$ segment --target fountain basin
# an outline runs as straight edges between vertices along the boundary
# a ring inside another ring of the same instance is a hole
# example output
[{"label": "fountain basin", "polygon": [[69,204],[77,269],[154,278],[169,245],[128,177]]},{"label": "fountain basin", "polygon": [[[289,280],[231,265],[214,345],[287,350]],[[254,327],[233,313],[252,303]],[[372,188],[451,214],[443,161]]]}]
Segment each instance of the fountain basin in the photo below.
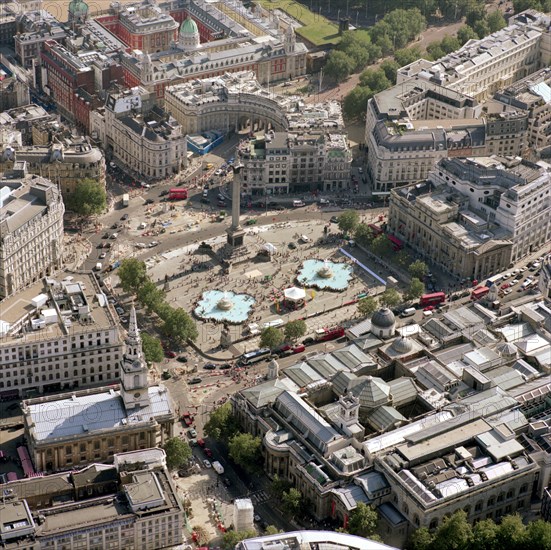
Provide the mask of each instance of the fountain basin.
[{"label": "fountain basin", "polygon": [[323,290],[343,291],[348,288],[353,271],[353,268],[347,264],[311,259],[304,262],[297,276],[297,280],[302,286],[313,287]]},{"label": "fountain basin", "polygon": [[194,310],[194,314],[199,318],[205,320],[212,320],[225,323],[238,324],[245,322],[248,318],[255,303],[255,299],[251,296],[247,294],[237,294],[232,292],[215,290],[210,290],[203,293]]}]

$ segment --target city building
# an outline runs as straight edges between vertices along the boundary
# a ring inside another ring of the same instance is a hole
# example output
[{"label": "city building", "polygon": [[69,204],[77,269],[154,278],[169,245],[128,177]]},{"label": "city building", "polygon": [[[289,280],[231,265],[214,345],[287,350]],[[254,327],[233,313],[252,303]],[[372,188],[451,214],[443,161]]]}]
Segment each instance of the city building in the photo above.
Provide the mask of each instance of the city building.
[{"label": "city building", "polygon": [[13,46],[13,39],[16,33],[16,22],[17,12],[13,5],[6,2],[3,2],[0,7],[0,45],[9,46]]},{"label": "city building", "polygon": [[397,85],[404,84],[414,76],[434,83],[481,102],[489,98],[500,89],[508,86],[543,67],[548,66],[551,60],[551,36],[549,15],[531,10],[527,10],[510,18],[508,26],[480,40],[470,40],[458,50],[432,62],[421,58],[399,69],[397,75]]},{"label": "city building", "polygon": [[417,76],[409,80],[377,94],[367,104],[365,140],[368,145],[367,167],[369,175],[377,194],[387,194],[392,187],[423,180],[441,158],[482,156],[496,154],[507,156],[516,156],[523,153],[527,145],[528,114],[521,109],[497,110],[493,112],[484,111],[478,102],[463,94]]},{"label": "city building", "polygon": [[[526,156],[530,147],[542,148],[541,135],[538,141],[541,110],[533,113],[523,102],[507,100],[505,105],[493,99],[494,94],[548,65],[551,55],[551,34],[547,15],[529,10],[511,18],[509,26],[481,40],[470,40],[461,48],[434,62],[421,59],[399,69],[396,86],[375,95],[367,104],[365,142],[367,146],[367,173],[376,194],[387,195],[391,188],[422,181],[441,158],[484,156],[495,154],[502,156]],[[545,86],[539,86],[538,90],[545,95]],[[502,101],[501,92],[497,97]]]},{"label": "city building", "polygon": [[546,301],[518,298],[502,314],[479,303],[457,308],[406,327],[396,328],[392,313],[383,309],[348,331],[356,335],[354,343],[329,353],[311,354],[303,361],[282,370],[265,382],[243,390],[231,397],[234,412],[243,429],[262,438],[266,474],[288,480],[311,504],[311,513],[319,520],[329,519],[345,528],[352,512],[359,502],[374,506],[379,514],[379,533],[387,543],[401,548],[410,533],[420,527],[437,528],[445,517],[462,508],[470,523],[489,518],[497,521],[505,515],[530,513],[533,502],[542,500],[551,478],[550,428],[551,421],[549,373],[551,369],[551,309]]},{"label": "city building", "polygon": [[45,10],[22,13],[17,16],[17,31],[13,37],[14,42],[15,56],[19,64],[26,69],[32,69],[34,65],[40,63],[40,52],[45,41],[50,40],[54,40],[63,43],[67,35],[67,31],[64,27],[55,17]]},{"label": "city building", "polygon": [[319,190],[324,191],[332,191],[348,189],[350,182],[350,170],[352,155],[346,133],[342,131],[305,130],[303,131],[275,132],[269,131],[264,137],[241,141],[237,150],[237,156],[242,166],[240,173],[233,176],[240,178],[243,191],[251,195],[268,195]]},{"label": "city building", "polygon": [[[0,145],[7,146],[14,144],[19,146],[24,145],[33,145],[37,144],[33,138],[33,128],[42,122],[55,120],[55,118],[42,107],[35,104],[26,104],[22,106],[7,109],[0,114],[0,132],[2,133],[0,139]],[[20,136],[16,135],[20,132]]]},{"label": "city building", "polygon": [[259,83],[253,71],[228,72],[216,77],[199,79],[167,87],[165,91],[165,107],[182,126],[183,133],[191,135],[198,134],[215,129],[220,130],[227,134],[249,128],[253,131],[265,129],[278,132],[291,130],[309,129],[344,130],[344,124],[340,106],[336,101],[314,104],[306,104],[301,96],[288,96],[275,93]]},{"label": "city building", "polygon": [[143,88],[137,87],[121,92],[108,92],[104,108],[98,109],[91,114],[91,133],[102,145],[108,156],[116,158],[135,173],[153,179],[165,178],[179,172],[187,163],[187,141],[180,125],[168,112],[155,105],[155,98]]},{"label": "city building", "polygon": [[482,157],[473,159],[441,159],[424,183],[392,190],[390,198],[388,221],[389,231],[419,253],[455,277],[479,280],[501,271],[540,247],[551,238],[551,168],[545,163],[534,164],[520,159],[509,160],[498,157]]},{"label": "city building", "polygon": [[[13,172],[3,174],[0,181],[0,299],[15,295],[22,289],[46,276],[51,275],[61,268],[63,261],[63,222],[64,206],[58,186],[46,179],[35,175],[28,175],[24,162],[15,162]],[[5,306],[3,305],[1,315],[4,316]]]},{"label": "city building", "polygon": [[[132,305],[124,355],[118,363],[120,386],[111,386],[25,400],[23,406],[26,439],[30,455],[37,471],[55,471],[93,462],[111,460],[116,453],[147,449],[164,444],[165,440],[173,436],[173,427],[176,416],[173,402],[166,387],[162,385],[149,386],[147,377],[148,369],[143,355],[141,339],[137,325],[135,309]],[[94,344],[101,347],[101,335]],[[57,410],[53,417],[50,410]],[[99,370],[103,363],[94,367]]]},{"label": "city building", "polygon": [[304,546],[316,547],[329,545],[336,550],[397,550],[387,545],[366,538],[344,533],[339,533],[331,531],[324,531],[308,530],[282,533],[243,540],[236,546],[236,550],[260,550],[272,545],[282,548],[296,548]]},{"label": "city building", "polygon": [[10,62],[3,53],[0,53],[0,68],[3,74],[2,86],[0,86],[0,113],[10,109],[26,105],[30,103],[29,82],[28,74],[14,63]]},{"label": "city building", "polygon": [[[2,146],[2,152],[0,158],[0,171],[12,170],[18,162],[25,162],[28,173],[41,176],[47,178],[59,187],[64,198],[68,197],[75,189],[77,182],[88,177],[105,186],[105,159],[100,149],[91,145],[87,138],[70,136],[61,138],[53,137],[48,145],[21,145],[13,141]],[[33,138],[40,136],[40,129],[36,126],[32,126]],[[46,131],[45,136],[52,135],[52,126]]]},{"label": "city building", "polygon": [[95,20],[128,46],[121,56],[121,63],[124,69],[124,83],[129,87],[142,86],[154,94],[159,104],[163,105],[165,88],[178,83],[222,75],[226,73],[247,70],[253,71],[260,82],[266,84],[306,74],[307,47],[296,40],[292,25],[282,23],[279,18],[253,12],[239,3],[231,1],[215,4],[202,0],[184,1],[176,0],[152,5],[148,2],[112,6],[109,14],[98,16]]},{"label": "city building", "polygon": [[145,53],[150,53],[166,51],[177,37],[179,27],[178,23],[164,8],[162,4],[147,2],[140,3],[111,5],[109,14],[96,17],[98,22],[125,43],[130,50],[138,50]]},{"label": "city building", "polygon": [[67,272],[61,275],[63,279],[46,278],[3,300],[0,317],[2,327],[0,341],[0,368],[2,372],[0,383],[0,397],[4,399],[22,397],[29,397],[46,392],[59,391],[118,381],[120,374],[120,363],[123,352],[118,323],[93,274]]},{"label": "city building", "polygon": [[[3,547],[27,550],[52,550],[62,548],[85,548],[91,550],[100,550],[107,548],[118,550],[155,550],[168,547],[176,547],[182,544],[184,515],[170,475],[164,466],[156,460],[150,461],[146,450],[138,457],[130,457],[131,453],[114,455],[115,465],[96,464],[66,472],[12,482],[2,486],[3,498],[0,504],[0,542]],[[159,450],[151,449],[153,453]]]},{"label": "city building", "polygon": [[503,104],[515,109],[521,109],[527,112],[529,118],[528,141],[527,146],[538,156],[548,156],[551,143],[551,69],[545,68],[530,75],[495,94],[495,105],[503,111]]},{"label": "city building", "polygon": [[87,98],[86,94],[93,96],[97,91],[106,90],[114,83],[121,83],[123,79],[121,65],[114,59],[108,57],[98,51],[81,51],[74,53],[54,40],[46,40],[40,53],[41,63],[41,83],[43,92],[55,101],[58,112],[63,118],[89,133],[89,121],[90,113],[94,106]]},{"label": "city building", "polygon": [[551,254],[545,258],[542,264],[539,278],[538,283],[538,287],[541,294],[547,300],[551,301]]}]

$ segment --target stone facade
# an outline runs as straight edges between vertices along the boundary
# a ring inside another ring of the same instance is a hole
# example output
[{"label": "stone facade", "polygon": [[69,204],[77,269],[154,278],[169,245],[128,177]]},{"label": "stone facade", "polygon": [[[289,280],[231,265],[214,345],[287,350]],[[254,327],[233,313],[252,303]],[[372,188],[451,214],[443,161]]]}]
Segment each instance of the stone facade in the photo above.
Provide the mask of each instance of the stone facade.
[{"label": "stone facade", "polygon": [[0,208],[0,298],[14,295],[21,289],[45,276],[50,275],[61,268],[63,257],[63,222],[64,206],[60,191],[54,183],[42,177],[27,175],[24,163],[16,163],[14,172],[4,174],[0,182],[2,193]]},{"label": "stone facade", "polygon": [[[0,339],[0,398],[29,397],[47,391],[65,391],[93,385],[118,381],[120,374],[120,363],[123,351],[116,317],[109,307],[102,308],[97,302],[97,295],[102,292],[93,274],[65,273],[65,279],[56,281],[52,278],[38,282],[2,301],[2,320],[8,324]],[[80,305],[78,311],[71,311],[70,304]]]},{"label": "stone facade", "polygon": [[505,269],[548,241],[551,230],[551,183],[549,167],[518,160],[513,163],[504,159],[484,158],[469,160],[443,159],[431,173],[427,184],[393,190],[391,194],[388,223],[389,231],[436,265],[458,278],[482,279]]}]

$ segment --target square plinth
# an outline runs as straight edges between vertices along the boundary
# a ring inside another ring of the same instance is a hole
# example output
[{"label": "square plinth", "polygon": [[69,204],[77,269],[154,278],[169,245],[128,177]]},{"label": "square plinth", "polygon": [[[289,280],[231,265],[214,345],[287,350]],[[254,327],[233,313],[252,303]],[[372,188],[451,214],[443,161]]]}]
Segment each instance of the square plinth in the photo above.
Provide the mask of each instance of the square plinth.
[{"label": "square plinth", "polygon": [[245,232],[242,228],[234,229],[231,228],[227,230],[227,243],[234,248],[243,246],[244,242]]}]

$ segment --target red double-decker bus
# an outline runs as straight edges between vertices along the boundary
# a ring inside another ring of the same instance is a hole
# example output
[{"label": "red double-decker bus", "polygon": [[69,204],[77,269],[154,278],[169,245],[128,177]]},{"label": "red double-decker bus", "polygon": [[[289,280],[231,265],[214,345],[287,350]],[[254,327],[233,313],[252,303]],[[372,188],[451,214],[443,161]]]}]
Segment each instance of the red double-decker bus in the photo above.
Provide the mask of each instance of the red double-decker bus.
[{"label": "red double-decker bus", "polygon": [[421,307],[432,306],[436,306],[446,301],[446,296],[444,292],[434,292],[436,293],[425,294],[421,296],[419,303]]},{"label": "red double-decker bus", "polygon": [[395,252],[397,252],[403,249],[404,245],[403,241],[402,241],[398,238],[392,235],[387,235],[387,237],[392,244],[392,247]]},{"label": "red double-decker bus", "polygon": [[383,229],[375,224],[368,224],[368,226],[371,230],[373,232],[374,236],[377,236],[383,233],[384,232]]},{"label": "red double-decker bus", "polygon": [[184,200],[188,198],[188,192],[187,188],[173,188],[169,190],[168,200]]},{"label": "red double-decker bus", "polygon": [[471,294],[471,300],[475,301],[481,298],[490,292],[490,288],[486,286],[481,286],[483,287],[478,287],[473,290]]}]

